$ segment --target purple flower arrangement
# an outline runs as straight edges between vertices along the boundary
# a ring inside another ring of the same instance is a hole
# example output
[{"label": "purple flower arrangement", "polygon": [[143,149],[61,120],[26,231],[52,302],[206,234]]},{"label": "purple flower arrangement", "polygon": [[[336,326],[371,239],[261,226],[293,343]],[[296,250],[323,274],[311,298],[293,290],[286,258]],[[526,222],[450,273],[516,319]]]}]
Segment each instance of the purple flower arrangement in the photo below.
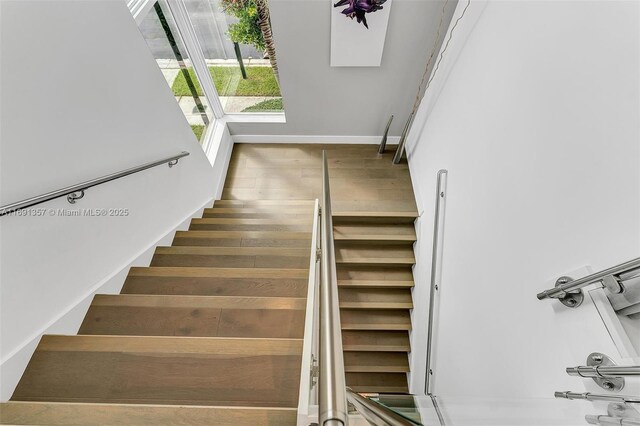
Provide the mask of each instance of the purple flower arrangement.
[{"label": "purple flower arrangement", "polygon": [[383,9],[383,4],[388,0],[341,0],[334,4],[334,7],[348,6],[340,12],[345,15],[345,16],[352,19],[355,17],[358,23],[362,23],[367,29],[369,28],[367,23],[366,16],[367,13],[371,13]]}]

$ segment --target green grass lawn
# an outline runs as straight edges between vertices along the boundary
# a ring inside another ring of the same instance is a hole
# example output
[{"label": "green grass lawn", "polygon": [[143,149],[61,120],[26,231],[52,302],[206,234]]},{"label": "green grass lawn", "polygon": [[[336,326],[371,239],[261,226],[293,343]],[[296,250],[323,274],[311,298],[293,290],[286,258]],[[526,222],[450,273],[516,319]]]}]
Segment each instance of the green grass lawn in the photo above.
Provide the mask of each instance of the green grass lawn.
[{"label": "green grass lawn", "polygon": [[204,131],[205,127],[204,125],[191,125],[191,128],[196,137],[199,142],[201,142],[201,138]]},{"label": "green grass lawn", "polygon": [[282,98],[278,98],[276,99],[272,99],[263,101],[255,105],[246,108],[241,112],[252,112],[275,111],[283,111],[284,107]]},{"label": "green grass lawn", "polygon": [[[281,96],[280,90],[271,67],[264,67],[260,66],[252,67],[246,67],[247,79],[243,79],[239,67],[214,66],[209,68],[211,74],[217,90],[220,96]],[[183,73],[180,71],[173,85],[172,90],[176,96],[190,96],[191,94],[185,80]],[[189,68],[188,72],[191,76],[197,91],[199,95],[202,95],[202,90],[192,68]]]}]

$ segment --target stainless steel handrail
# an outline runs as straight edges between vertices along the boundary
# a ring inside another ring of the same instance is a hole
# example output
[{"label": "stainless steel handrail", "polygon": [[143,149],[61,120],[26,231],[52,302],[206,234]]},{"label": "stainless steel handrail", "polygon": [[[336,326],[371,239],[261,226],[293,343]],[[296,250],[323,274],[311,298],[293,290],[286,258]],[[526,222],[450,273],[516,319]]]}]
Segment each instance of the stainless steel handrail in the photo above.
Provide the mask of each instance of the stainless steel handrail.
[{"label": "stainless steel handrail", "polygon": [[621,264],[576,280],[574,280],[537,294],[537,298],[541,300],[549,298],[562,298],[568,293],[575,291],[602,280],[608,276],[616,276],[640,269],[640,258],[637,258]]},{"label": "stainless steel handrail", "polygon": [[358,411],[370,424],[375,425],[404,426],[415,426],[416,424],[403,417],[394,411],[380,404],[374,402],[347,388],[347,397],[349,402],[354,405]]},{"label": "stainless steel handrail", "polygon": [[84,194],[84,190],[108,182],[166,163],[171,167],[177,163],[179,159],[190,155],[189,152],[184,151],[179,154],[117,172],[70,186],[56,190],[20,201],[5,205],[0,207],[0,216],[6,215],[10,213],[52,200],[67,195],[69,203],[74,203],[76,199],[82,198],[83,195],[79,196],[71,196],[75,193],[79,192]]},{"label": "stainless steel handrail", "polygon": [[331,202],[327,157],[323,150],[323,176],[321,222],[321,275],[319,304],[320,316],[319,326],[320,330],[319,351],[319,426],[346,426],[348,422],[348,414],[346,398],[346,384],[344,366],[340,316],[338,300],[337,277],[335,259]]},{"label": "stainless steel handrail", "polygon": [[436,330],[434,330],[436,303],[441,286],[442,260],[442,251],[444,227],[444,215],[446,206],[447,184],[448,171],[443,169],[437,173],[436,199],[432,253],[429,306],[427,329],[426,361],[425,382],[425,393],[432,396],[433,371],[432,367],[433,341]]},{"label": "stainless steel handrail", "polygon": [[586,415],[585,419],[588,424],[598,425],[605,426],[640,426],[640,419],[634,418],[623,418],[601,415],[603,416],[593,415]]},{"label": "stainless steel handrail", "polygon": [[594,394],[589,392],[581,393],[574,392],[568,391],[563,392],[555,392],[554,395],[557,398],[573,400],[601,401],[612,402],[625,403],[629,403],[640,404],[640,397],[635,396],[623,395],[616,395]]},{"label": "stainless steel handrail", "polygon": [[579,366],[566,368],[567,374],[571,376],[578,376],[586,378],[615,378],[629,376],[640,376],[640,366],[600,366],[597,365],[593,366]]}]

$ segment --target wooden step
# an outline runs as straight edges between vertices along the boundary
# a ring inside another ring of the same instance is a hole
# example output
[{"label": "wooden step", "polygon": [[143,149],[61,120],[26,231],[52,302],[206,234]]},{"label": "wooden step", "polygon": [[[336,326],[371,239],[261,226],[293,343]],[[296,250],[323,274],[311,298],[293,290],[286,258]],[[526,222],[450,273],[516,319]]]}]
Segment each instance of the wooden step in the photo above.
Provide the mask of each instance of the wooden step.
[{"label": "wooden step", "polygon": [[411,330],[411,320],[409,311],[405,309],[391,310],[386,310],[344,309],[340,308],[341,320],[341,326],[342,330]]},{"label": "wooden step", "polygon": [[344,356],[345,372],[359,372],[398,373],[404,373],[409,372],[408,354],[400,352],[345,352]]},{"label": "wooden step", "polygon": [[175,246],[171,247],[157,247],[150,266],[170,266],[175,267],[179,266],[208,267],[266,268],[309,269],[309,262],[310,250],[301,248],[242,247],[204,247]]},{"label": "wooden step", "polygon": [[311,234],[307,232],[263,232],[241,231],[177,231],[172,244],[174,246],[201,246],[224,247],[276,247],[299,248],[310,248],[311,240]]},{"label": "wooden step", "polygon": [[338,280],[338,284],[339,288],[410,288],[414,287],[414,281],[402,281],[382,280],[378,281],[372,280]]},{"label": "wooden step", "polygon": [[210,218],[192,219],[189,230],[198,231],[205,231],[209,230],[218,231],[261,231],[284,232],[306,232],[311,233],[312,229],[312,221],[310,216],[309,220],[305,220],[285,221],[281,219],[249,219],[227,218]]},{"label": "wooden step", "polygon": [[308,270],[300,269],[240,268],[207,268],[185,267],[132,267],[129,272],[121,293],[126,294],[158,294],[181,295],[216,296],[294,297],[307,297]]},{"label": "wooden step", "polygon": [[389,266],[373,265],[341,264],[337,264],[337,277],[339,281],[352,280],[356,280],[361,281],[365,280],[370,281],[413,281],[412,265],[405,265],[393,267]]},{"label": "wooden step", "polygon": [[415,259],[413,251],[411,247],[399,246],[382,246],[366,244],[354,244],[348,244],[336,245],[336,264],[372,265],[397,266],[411,265],[415,264]]},{"label": "wooden step", "polygon": [[203,217],[224,217],[220,215],[231,214],[236,214],[242,217],[249,217],[247,215],[254,215],[252,214],[269,216],[274,215],[282,215],[284,216],[292,214],[297,215],[313,215],[313,205],[293,206],[286,206],[278,205],[276,206],[254,207],[237,207],[233,206],[209,208],[204,209],[203,213]]},{"label": "wooden step", "polygon": [[14,401],[0,404],[0,424],[23,425],[80,425],[92,426],[115,425],[181,425],[206,426],[214,424],[219,426],[256,425],[295,425],[297,412],[295,408],[190,406],[180,405],[116,404],[75,403],[57,402],[32,402]]},{"label": "wooden step", "polygon": [[281,211],[282,210],[267,212],[258,212],[242,211],[251,209],[236,209],[241,211],[229,212],[223,212],[223,210],[230,210],[228,209],[211,209],[209,210],[205,210],[203,214],[203,218],[224,218],[247,219],[271,219],[278,220],[285,223],[291,220],[295,221],[298,220],[307,220],[313,217],[313,211],[311,210],[301,212],[285,211],[287,210]]},{"label": "wooden step", "polygon": [[415,212],[409,211],[387,211],[383,212],[379,211],[344,211],[334,212],[333,211],[332,216],[334,224],[353,223],[362,223],[377,224],[390,223],[395,224],[406,223],[413,224],[417,216]]},{"label": "wooden step", "polygon": [[343,243],[359,243],[376,244],[411,244],[416,241],[416,236],[414,226],[410,224],[391,225],[387,224],[374,225],[366,224],[362,225],[358,224],[350,225],[334,225],[334,239],[337,245]]},{"label": "wooden step", "polygon": [[126,403],[180,405],[245,406],[260,407],[296,407],[298,398],[302,344],[302,339],[261,339],[177,337],[87,336],[46,336],[41,340],[12,397],[14,401],[83,402],[92,403]]},{"label": "wooden step", "polygon": [[403,244],[412,245],[417,239],[413,236],[392,235],[370,234],[360,234],[338,235],[334,234],[334,238],[336,245],[337,245],[343,242],[350,242],[374,244],[394,245]]},{"label": "wooden step", "polygon": [[347,385],[356,392],[371,393],[408,393],[408,385],[406,373],[356,373],[350,372],[345,375]]},{"label": "wooden step", "polygon": [[231,207],[236,208],[242,208],[246,207],[253,208],[268,208],[273,207],[278,208],[282,208],[282,206],[298,207],[303,206],[308,206],[312,209],[316,201],[311,199],[307,200],[232,200],[226,199],[224,200],[216,200],[214,203],[213,208],[223,207],[227,208]]},{"label": "wooden step", "polygon": [[96,295],[80,328],[79,334],[92,335],[168,336],[283,338],[303,338],[304,330],[304,312],[307,301],[303,298],[253,297],[147,295]]},{"label": "wooden step", "polygon": [[365,309],[412,309],[413,306],[411,293],[409,289],[367,288],[339,288],[339,300],[340,308]]},{"label": "wooden step", "polygon": [[361,331],[345,330],[342,333],[344,351],[363,351],[386,352],[410,352],[409,334],[405,331]]}]

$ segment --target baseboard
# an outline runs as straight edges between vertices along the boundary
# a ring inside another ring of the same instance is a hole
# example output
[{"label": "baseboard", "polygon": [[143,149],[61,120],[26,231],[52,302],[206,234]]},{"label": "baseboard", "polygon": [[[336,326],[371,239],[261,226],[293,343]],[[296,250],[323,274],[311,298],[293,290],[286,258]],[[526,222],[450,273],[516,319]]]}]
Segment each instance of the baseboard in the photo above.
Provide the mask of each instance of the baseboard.
[{"label": "baseboard", "polygon": [[[232,135],[234,143],[274,143],[297,144],[371,144],[378,145],[382,139],[382,136],[352,136],[330,135]],[[389,136],[387,140],[387,144],[398,144],[400,136]]]},{"label": "baseboard", "polygon": [[191,219],[195,217],[201,217],[203,209],[212,205],[213,197],[183,220],[169,228],[159,239],[133,256],[130,261],[123,265],[111,274],[100,281],[53,319],[37,333],[26,339],[24,343],[5,357],[0,364],[0,401],[4,402],[10,398],[43,334],[76,334],[95,294],[118,294],[121,290],[129,270],[133,266],[149,266],[156,246],[170,245],[176,231],[188,229]]}]

